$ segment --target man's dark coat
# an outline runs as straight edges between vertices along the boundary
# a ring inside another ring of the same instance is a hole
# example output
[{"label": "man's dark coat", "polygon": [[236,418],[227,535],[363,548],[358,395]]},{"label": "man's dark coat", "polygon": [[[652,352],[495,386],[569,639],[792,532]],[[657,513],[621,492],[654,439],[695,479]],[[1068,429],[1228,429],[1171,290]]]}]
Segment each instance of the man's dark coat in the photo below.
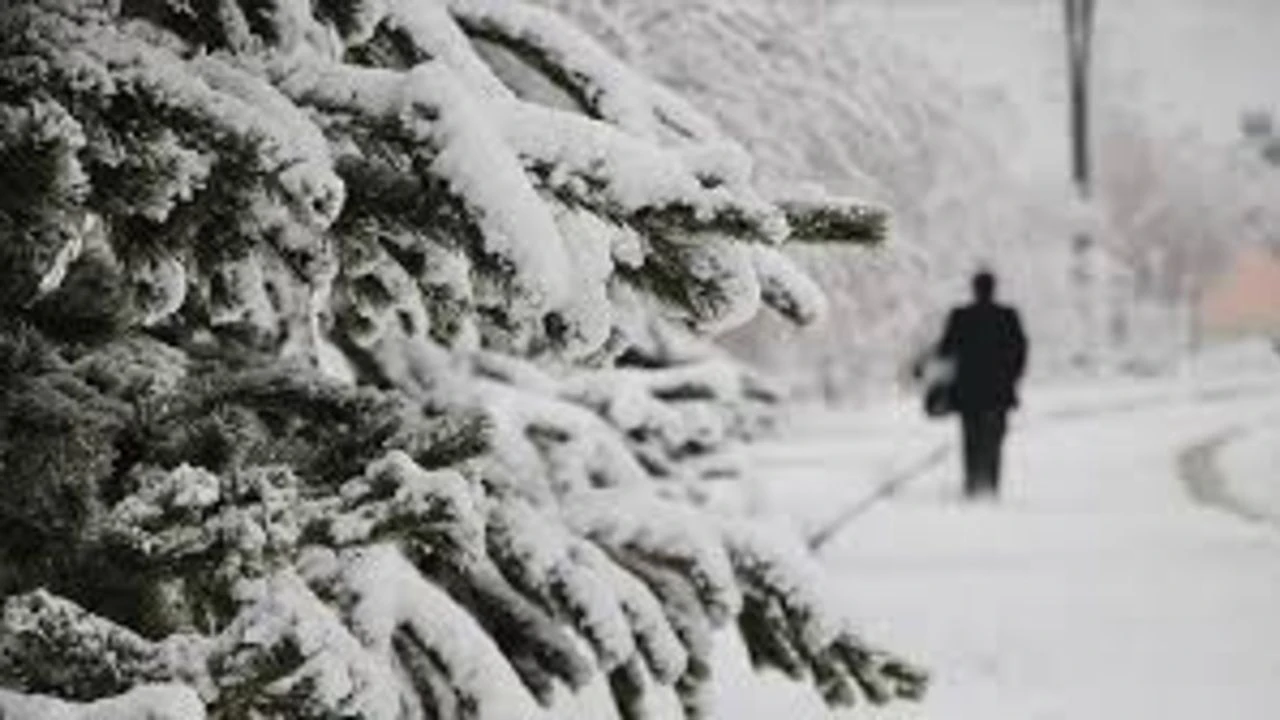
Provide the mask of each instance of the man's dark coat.
[{"label": "man's dark coat", "polygon": [[953,384],[953,406],[961,413],[989,410],[1006,410],[1017,405],[1016,383],[1022,374],[1027,358],[1027,343],[1018,314],[1014,309],[992,302],[976,302],[953,310],[949,316],[938,353],[955,361],[955,378]]}]

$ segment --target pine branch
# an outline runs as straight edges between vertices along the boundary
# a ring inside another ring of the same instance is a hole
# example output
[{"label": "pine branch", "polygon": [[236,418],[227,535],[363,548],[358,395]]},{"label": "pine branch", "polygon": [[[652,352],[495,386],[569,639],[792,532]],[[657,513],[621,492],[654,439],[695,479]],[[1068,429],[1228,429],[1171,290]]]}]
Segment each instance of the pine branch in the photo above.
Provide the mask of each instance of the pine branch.
[{"label": "pine branch", "polygon": [[722,137],[715,123],[691,107],[688,103],[636,72],[562,17],[538,7],[518,4],[503,4],[478,0],[449,0],[450,12],[469,35],[495,42],[511,50],[568,92],[594,117],[606,120],[629,132],[648,139],[658,139],[665,132],[696,140],[713,140]]},{"label": "pine branch", "polygon": [[777,203],[785,214],[791,228],[790,241],[805,243],[834,243],[872,246],[882,244],[888,237],[888,215],[885,210],[854,200],[838,198],[825,199],[798,199],[782,200]]}]

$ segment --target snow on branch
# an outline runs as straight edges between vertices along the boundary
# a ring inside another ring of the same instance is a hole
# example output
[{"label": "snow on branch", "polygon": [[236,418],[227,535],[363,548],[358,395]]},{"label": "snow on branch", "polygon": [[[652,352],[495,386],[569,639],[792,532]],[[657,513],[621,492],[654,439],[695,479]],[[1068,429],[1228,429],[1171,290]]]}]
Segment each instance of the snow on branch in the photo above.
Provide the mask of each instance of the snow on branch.
[{"label": "snow on branch", "polygon": [[821,289],[799,266],[781,251],[773,248],[757,246],[752,249],[757,273],[761,280],[762,300],[785,318],[799,325],[807,325],[821,322],[827,316],[827,300]]},{"label": "snow on branch", "polygon": [[868,645],[847,629],[843,613],[823,585],[821,568],[797,539],[786,532],[731,521],[723,526],[729,555],[744,590],[744,608],[737,620],[754,663],[759,667],[773,667],[797,679],[811,676],[828,703],[835,706],[853,705],[862,700],[881,705],[899,698],[918,698],[928,681],[926,672]]},{"label": "snow on branch", "polygon": [[69,703],[50,696],[25,695],[0,688],[0,718],[40,718],[44,720],[135,720],[140,717],[155,720],[203,720],[206,716],[204,706],[190,687],[179,684],[163,685],[139,685],[121,695],[83,704]]},{"label": "snow on branch", "polygon": [[[779,242],[787,237],[788,227],[782,213],[748,186],[709,170],[738,163],[732,146],[720,146],[714,155],[686,155],[661,147],[602,121],[530,104],[512,104],[503,115],[503,135],[529,168],[552,192],[572,202],[586,205],[599,213],[628,222],[647,234],[709,232],[720,232],[740,238]],[[699,174],[695,160],[709,171]]]},{"label": "snow on branch", "polygon": [[606,120],[639,137],[652,140],[662,138],[664,129],[692,140],[704,141],[718,139],[722,135],[715,123],[684,101],[620,61],[591,37],[558,15],[532,5],[481,0],[449,0],[449,9],[468,34],[497,42],[513,50],[570,92],[591,116]]},{"label": "snow on branch", "polygon": [[678,568],[691,579],[707,617],[718,626],[737,614],[741,604],[741,592],[733,577],[728,557],[714,532],[708,529],[700,514],[680,504],[663,500],[646,491],[619,489],[580,493],[566,500],[567,512],[566,520],[572,527],[608,550],[621,553],[635,552],[667,566]]},{"label": "snow on branch", "polygon": [[435,62],[419,64],[408,73],[343,66],[304,65],[284,71],[280,86],[300,103],[325,110],[364,115],[373,123],[391,123],[406,143],[421,172],[440,179],[459,201],[466,216],[476,219],[480,243],[475,253],[490,258],[510,282],[515,295],[511,304],[533,314],[557,307],[564,299],[564,278],[569,274],[565,248],[547,206],[538,199],[517,161],[497,136],[488,115],[446,64]]},{"label": "snow on branch", "polygon": [[598,568],[582,562],[579,558],[583,553],[578,540],[561,525],[520,499],[507,499],[495,505],[488,521],[490,553],[511,582],[553,614],[572,624],[591,647],[601,668],[607,671],[612,670],[637,651],[627,618],[608,578],[600,573]]}]

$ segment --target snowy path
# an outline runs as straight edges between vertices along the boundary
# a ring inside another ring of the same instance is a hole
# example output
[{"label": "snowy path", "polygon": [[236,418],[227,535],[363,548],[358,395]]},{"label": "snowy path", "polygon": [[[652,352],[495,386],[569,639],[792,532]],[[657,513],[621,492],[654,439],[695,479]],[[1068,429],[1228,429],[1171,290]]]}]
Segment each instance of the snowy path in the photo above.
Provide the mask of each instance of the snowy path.
[{"label": "snowy path", "polygon": [[[934,466],[884,502],[877,503],[834,536],[822,554],[842,593],[870,636],[921,660],[936,671],[936,684],[927,702],[904,716],[946,720],[1174,720],[1211,717],[1226,720],[1273,720],[1280,715],[1280,528],[1248,520],[1191,491],[1229,492],[1232,482],[1198,475],[1244,467],[1265,471],[1260,461],[1221,463],[1230,439],[1253,436],[1280,422],[1280,385],[1274,380],[1234,381],[1203,387],[1148,386],[1065,393],[1022,415],[1007,448],[1006,494],[999,505],[963,505],[956,498],[956,459]],[[955,432],[948,424],[923,424],[909,407],[876,412],[802,417],[795,437],[756,452],[761,481],[754,489],[757,504],[785,512],[802,531],[811,532]],[[767,691],[741,693],[728,717],[774,717],[786,707],[788,717],[828,717],[800,693],[783,692],[781,681],[766,683]]]}]

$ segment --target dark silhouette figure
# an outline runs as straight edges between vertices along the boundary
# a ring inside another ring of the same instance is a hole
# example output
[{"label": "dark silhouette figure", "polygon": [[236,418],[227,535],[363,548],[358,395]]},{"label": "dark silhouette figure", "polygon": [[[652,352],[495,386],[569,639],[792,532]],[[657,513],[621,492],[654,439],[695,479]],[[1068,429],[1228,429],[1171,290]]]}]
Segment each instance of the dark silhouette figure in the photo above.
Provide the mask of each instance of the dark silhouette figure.
[{"label": "dark silhouette figure", "polygon": [[954,363],[951,405],[961,416],[965,475],[965,492],[967,497],[994,496],[998,493],[1002,446],[1006,429],[1007,412],[1018,405],[1016,386],[1024,371],[1027,355],[1027,344],[1019,316],[1014,309],[995,302],[996,279],[991,272],[981,271],[972,278],[973,303],[951,310],[939,348],[939,354]]}]

